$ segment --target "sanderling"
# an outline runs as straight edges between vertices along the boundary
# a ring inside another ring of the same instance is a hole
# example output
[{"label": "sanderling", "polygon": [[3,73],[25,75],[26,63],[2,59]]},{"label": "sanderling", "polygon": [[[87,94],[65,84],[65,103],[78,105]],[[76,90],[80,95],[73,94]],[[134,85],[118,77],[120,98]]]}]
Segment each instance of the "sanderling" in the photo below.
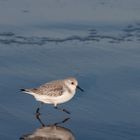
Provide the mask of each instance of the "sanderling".
[{"label": "sanderling", "polygon": [[[22,89],[20,90],[26,93],[33,95],[36,100],[42,102],[40,103],[53,104],[54,106],[54,108],[65,112],[69,114],[71,113],[65,109],[58,108],[57,105],[63,103],[64,103],[70,100],[75,95],[76,91],[77,88],[81,90],[81,91],[85,91],[83,89],[78,86],[78,80],[77,82],[76,78],[71,77],[66,79],[60,80],[52,81],[44,84],[36,88],[26,89]],[[37,114],[39,113],[39,109],[41,108],[37,108],[36,113]]]}]

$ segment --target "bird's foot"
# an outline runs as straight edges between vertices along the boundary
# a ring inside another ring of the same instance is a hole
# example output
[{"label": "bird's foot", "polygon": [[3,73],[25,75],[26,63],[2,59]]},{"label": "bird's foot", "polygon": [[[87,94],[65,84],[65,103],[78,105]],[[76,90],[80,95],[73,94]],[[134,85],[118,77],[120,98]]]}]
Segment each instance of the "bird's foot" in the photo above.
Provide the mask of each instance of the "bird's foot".
[{"label": "bird's foot", "polygon": [[70,118],[65,118],[63,121],[54,123],[55,126],[58,125],[62,124],[68,121]]},{"label": "bird's foot", "polygon": [[68,114],[72,114],[70,112],[65,109],[62,110],[62,111]]},{"label": "bird's foot", "polygon": [[71,113],[67,110],[62,108],[60,108],[56,106],[54,108],[58,110],[62,111],[68,114],[69,114]]}]

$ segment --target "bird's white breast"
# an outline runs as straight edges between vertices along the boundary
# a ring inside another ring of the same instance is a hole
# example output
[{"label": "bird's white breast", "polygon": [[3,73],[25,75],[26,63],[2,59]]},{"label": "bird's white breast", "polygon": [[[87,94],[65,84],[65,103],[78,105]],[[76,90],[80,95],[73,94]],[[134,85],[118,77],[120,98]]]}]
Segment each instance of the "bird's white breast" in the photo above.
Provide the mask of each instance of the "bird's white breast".
[{"label": "bird's white breast", "polygon": [[63,103],[68,101],[74,96],[75,92],[76,91],[74,91],[70,93],[68,91],[64,91],[62,95],[60,96],[52,96],[42,95],[34,94],[34,98],[35,96],[36,100],[41,101],[45,103],[51,104],[55,104],[55,105]]}]

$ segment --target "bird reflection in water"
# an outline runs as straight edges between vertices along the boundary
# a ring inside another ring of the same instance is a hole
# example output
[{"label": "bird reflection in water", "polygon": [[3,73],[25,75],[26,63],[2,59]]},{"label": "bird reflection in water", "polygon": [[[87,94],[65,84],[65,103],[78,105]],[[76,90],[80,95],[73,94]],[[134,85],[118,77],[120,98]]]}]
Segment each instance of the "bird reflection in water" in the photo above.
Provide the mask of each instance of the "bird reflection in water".
[{"label": "bird reflection in water", "polygon": [[71,118],[67,118],[61,121],[62,122],[57,122],[51,125],[45,125],[40,118],[40,114],[39,116],[36,116],[37,120],[40,122],[41,126],[41,128],[36,129],[33,133],[24,135],[21,138],[20,136],[20,140],[75,140],[75,138],[71,131],[68,129],[61,126],[59,125],[62,124],[68,121]]}]

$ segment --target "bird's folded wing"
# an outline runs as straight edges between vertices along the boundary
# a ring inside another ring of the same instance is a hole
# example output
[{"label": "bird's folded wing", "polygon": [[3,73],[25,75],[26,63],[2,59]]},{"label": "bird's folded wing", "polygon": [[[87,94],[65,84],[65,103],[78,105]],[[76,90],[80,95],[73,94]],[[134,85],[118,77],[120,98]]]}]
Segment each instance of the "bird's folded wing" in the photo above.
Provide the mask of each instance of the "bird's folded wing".
[{"label": "bird's folded wing", "polygon": [[56,85],[52,83],[53,84],[49,83],[51,84],[45,84],[41,86],[38,88],[34,89],[34,91],[36,94],[45,95],[52,97],[62,96],[61,95],[63,94],[64,90],[63,86],[61,85]]}]

